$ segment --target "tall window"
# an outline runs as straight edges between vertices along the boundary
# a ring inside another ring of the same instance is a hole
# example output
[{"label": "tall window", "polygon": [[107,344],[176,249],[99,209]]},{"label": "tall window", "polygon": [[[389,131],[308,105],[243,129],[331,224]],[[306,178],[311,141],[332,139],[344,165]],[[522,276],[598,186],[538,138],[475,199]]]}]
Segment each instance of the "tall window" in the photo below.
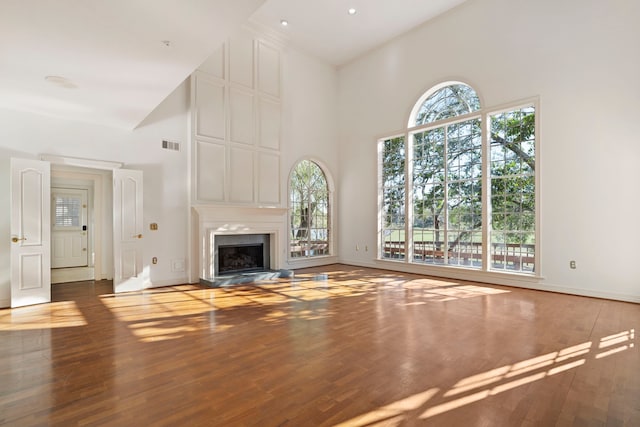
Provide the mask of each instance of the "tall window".
[{"label": "tall window", "polygon": [[490,139],[491,221],[492,227],[491,250],[492,268],[502,270],[519,269],[532,272],[535,261],[535,207],[536,203],[535,190],[535,109],[529,106],[496,114],[490,115]]},{"label": "tall window", "polygon": [[[380,258],[403,260],[413,263],[460,266],[473,269],[533,272],[535,263],[535,107],[531,104],[497,112],[483,110],[476,92],[466,84],[452,83],[431,89],[416,105],[410,118],[406,135],[380,140],[381,193]],[[489,123],[487,135],[483,123]]]},{"label": "tall window", "polygon": [[382,143],[382,162],[384,166],[382,170],[382,210],[381,214],[384,232],[382,236],[382,248],[383,256],[387,258],[405,259],[405,140],[404,136],[386,139]]},{"label": "tall window", "polygon": [[317,164],[309,160],[303,160],[296,165],[291,173],[289,185],[290,189],[290,213],[291,217],[290,242],[290,257],[295,258],[330,255],[330,245],[329,190],[327,180],[323,171]]}]

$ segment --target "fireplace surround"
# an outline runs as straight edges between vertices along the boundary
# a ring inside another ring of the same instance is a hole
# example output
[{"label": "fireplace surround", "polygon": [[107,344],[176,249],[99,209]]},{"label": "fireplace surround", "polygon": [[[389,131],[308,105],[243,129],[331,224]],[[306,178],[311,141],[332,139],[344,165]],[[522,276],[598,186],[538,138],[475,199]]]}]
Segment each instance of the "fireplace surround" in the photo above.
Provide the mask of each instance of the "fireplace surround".
[{"label": "fireplace surround", "polygon": [[192,211],[192,224],[194,237],[192,251],[198,256],[199,262],[197,266],[198,270],[192,273],[202,281],[213,282],[220,276],[228,273],[216,271],[216,249],[220,244],[224,245],[229,236],[233,236],[241,242],[245,239],[250,239],[241,244],[250,243],[254,237],[245,237],[252,235],[268,236],[268,251],[264,240],[266,254],[262,264],[264,269],[278,270],[283,269],[286,258],[286,247],[287,209],[264,207],[207,206],[193,206]]}]

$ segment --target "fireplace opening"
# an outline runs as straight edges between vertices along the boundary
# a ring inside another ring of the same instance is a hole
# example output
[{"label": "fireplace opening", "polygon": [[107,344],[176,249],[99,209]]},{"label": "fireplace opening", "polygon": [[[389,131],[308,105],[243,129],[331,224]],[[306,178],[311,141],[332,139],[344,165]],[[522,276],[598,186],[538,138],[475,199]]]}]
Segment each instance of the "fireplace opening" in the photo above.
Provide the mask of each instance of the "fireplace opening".
[{"label": "fireplace opening", "polygon": [[270,234],[235,234],[233,235],[214,235],[214,272],[215,276],[225,275],[224,276],[237,274],[263,271],[271,269],[270,256]]},{"label": "fireplace opening", "polygon": [[259,271],[264,269],[264,244],[259,244],[220,245],[218,248],[219,274],[227,274],[245,272]]}]

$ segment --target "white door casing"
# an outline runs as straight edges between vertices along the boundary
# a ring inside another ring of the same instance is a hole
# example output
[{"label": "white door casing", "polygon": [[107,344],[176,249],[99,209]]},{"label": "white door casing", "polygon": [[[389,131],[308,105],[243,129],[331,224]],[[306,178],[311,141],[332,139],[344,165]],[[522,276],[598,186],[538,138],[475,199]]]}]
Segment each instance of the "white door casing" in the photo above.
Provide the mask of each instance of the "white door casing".
[{"label": "white door casing", "polygon": [[113,169],[114,191],[113,195],[114,225],[113,229],[114,241],[114,293],[139,290],[144,288],[147,282],[146,273],[144,269],[142,252],[143,244],[143,176],[142,171],[119,169]]},{"label": "white door casing", "polygon": [[50,163],[42,161],[25,159],[11,158],[11,306],[16,307],[47,302],[51,302],[50,256]]},{"label": "white door casing", "polygon": [[51,268],[59,268],[88,266],[88,233],[87,229],[88,219],[88,189],[59,188],[52,187],[51,207],[52,243],[51,249],[52,253]]}]

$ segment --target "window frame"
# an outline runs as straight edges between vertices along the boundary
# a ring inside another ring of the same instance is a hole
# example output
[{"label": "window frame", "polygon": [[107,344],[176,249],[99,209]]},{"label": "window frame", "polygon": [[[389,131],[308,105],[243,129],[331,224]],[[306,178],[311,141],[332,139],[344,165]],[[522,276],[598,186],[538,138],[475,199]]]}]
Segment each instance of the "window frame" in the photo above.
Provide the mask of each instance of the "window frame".
[{"label": "window frame", "polygon": [[[377,139],[378,193],[378,238],[377,261],[416,266],[423,270],[455,269],[471,273],[480,273],[484,275],[515,275],[525,278],[541,279],[540,238],[540,113],[539,97],[531,97],[495,106],[486,107],[477,91],[476,94],[480,100],[480,109],[468,113],[424,124],[415,125],[417,114],[425,100],[439,90],[451,85],[463,84],[475,89],[472,85],[459,81],[447,81],[434,86],[423,94],[413,106],[406,129],[384,135]],[[413,234],[414,208],[413,170],[414,144],[413,138],[415,134],[438,128],[445,128],[457,123],[479,118],[481,129],[482,176],[481,180],[482,190],[481,206],[482,218],[482,266],[478,268],[470,268],[458,265],[421,263],[414,260]],[[491,187],[490,136],[490,117],[523,108],[533,108],[535,116],[534,126],[535,160],[534,180],[535,226],[535,257],[533,271],[514,271],[493,269],[491,259]],[[405,164],[405,198],[404,202],[405,220],[405,253],[403,259],[384,258],[383,193],[383,154],[385,141],[399,137],[404,138]]]},{"label": "window frame", "polygon": [[[287,182],[287,208],[288,212],[287,217],[287,261],[292,264],[297,263],[307,263],[317,259],[335,257],[334,230],[334,199],[333,201],[334,188],[333,181],[324,163],[317,159],[310,157],[304,157],[295,161],[289,172]],[[297,167],[304,161],[309,161],[319,168],[323,175],[325,180],[327,195],[327,253],[318,255],[309,255],[294,257],[291,255],[292,235],[293,226],[292,221],[292,207],[291,192],[292,188],[291,184],[293,175]]]}]

